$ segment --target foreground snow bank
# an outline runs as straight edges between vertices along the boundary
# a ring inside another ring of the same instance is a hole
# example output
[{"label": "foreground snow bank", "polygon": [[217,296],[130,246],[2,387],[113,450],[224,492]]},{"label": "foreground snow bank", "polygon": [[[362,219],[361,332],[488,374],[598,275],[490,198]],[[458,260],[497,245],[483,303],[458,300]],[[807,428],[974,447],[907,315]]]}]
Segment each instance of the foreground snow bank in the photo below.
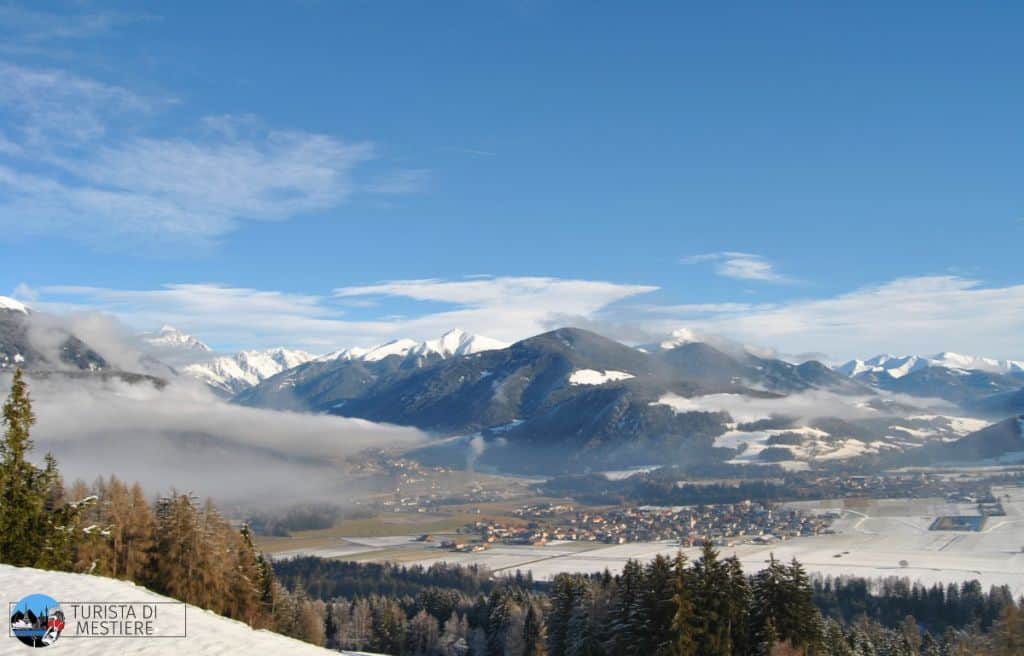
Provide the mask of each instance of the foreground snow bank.
[{"label": "foreground snow bank", "polygon": [[[172,655],[180,654],[224,656],[234,654],[253,656],[260,654],[275,654],[302,656],[324,656],[337,653],[270,632],[254,630],[247,625],[192,606],[187,607],[187,638],[70,638],[58,641],[54,648],[64,647],[68,653],[89,656],[106,656],[113,654]],[[4,609],[33,593],[46,594],[60,601],[137,602],[164,602],[172,600],[130,583],[102,577],[15,567],[0,564],[0,600]],[[23,655],[32,651],[15,638],[0,635],[0,655]],[[9,618],[3,622],[9,634]]]}]

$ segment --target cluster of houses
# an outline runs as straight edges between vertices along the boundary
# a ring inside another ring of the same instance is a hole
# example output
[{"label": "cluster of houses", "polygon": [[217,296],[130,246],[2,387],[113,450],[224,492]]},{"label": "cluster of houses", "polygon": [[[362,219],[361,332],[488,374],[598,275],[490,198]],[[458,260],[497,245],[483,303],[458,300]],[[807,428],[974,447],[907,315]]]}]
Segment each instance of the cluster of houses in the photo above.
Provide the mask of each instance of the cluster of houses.
[{"label": "cluster of houses", "polygon": [[480,536],[480,544],[496,543],[527,545],[543,545],[551,541],[586,541],[613,544],[659,541],[677,541],[680,546],[696,546],[708,540],[722,547],[745,542],[765,543],[797,537],[831,533],[830,525],[836,514],[812,515],[808,513],[747,501],[741,503],[669,508],[657,507],[638,507],[604,511],[576,510],[567,505],[552,506],[543,504],[520,508],[516,514],[528,521],[523,526],[496,521],[480,521],[468,524],[462,532]]}]

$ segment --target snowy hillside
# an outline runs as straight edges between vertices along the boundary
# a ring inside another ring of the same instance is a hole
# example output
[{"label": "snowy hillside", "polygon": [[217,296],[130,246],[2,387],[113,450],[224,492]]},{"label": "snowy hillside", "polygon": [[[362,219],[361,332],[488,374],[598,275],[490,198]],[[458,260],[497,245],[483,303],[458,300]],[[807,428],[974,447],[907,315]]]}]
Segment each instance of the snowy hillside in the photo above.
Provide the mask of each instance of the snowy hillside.
[{"label": "snowy hillside", "polygon": [[[187,609],[187,638],[61,638],[55,646],[83,656],[118,654],[163,655],[181,654],[226,656],[232,654],[250,656],[265,654],[324,656],[337,653],[267,631],[257,631],[246,625],[189,605]],[[0,565],[0,589],[5,607],[32,593],[46,594],[60,601],[133,602],[161,602],[174,601],[128,582],[93,576]],[[21,655],[27,653],[27,647],[15,639],[6,637],[0,641],[0,655]]]},{"label": "snowy hillside", "polygon": [[837,371],[849,376],[855,376],[866,373],[887,373],[893,378],[900,378],[910,373],[931,367],[943,367],[956,370],[973,370],[994,373],[1007,373],[1024,372],[1024,361],[1016,360],[1005,360],[947,352],[943,352],[932,356],[896,356],[885,354],[875,356],[866,360],[851,360],[836,367]]},{"label": "snowy hillside", "polygon": [[188,365],[181,369],[183,373],[198,379],[219,392],[229,395],[233,395],[281,372],[312,360],[316,357],[308,352],[279,348],[262,351],[243,351],[230,356],[222,356],[208,362]]}]

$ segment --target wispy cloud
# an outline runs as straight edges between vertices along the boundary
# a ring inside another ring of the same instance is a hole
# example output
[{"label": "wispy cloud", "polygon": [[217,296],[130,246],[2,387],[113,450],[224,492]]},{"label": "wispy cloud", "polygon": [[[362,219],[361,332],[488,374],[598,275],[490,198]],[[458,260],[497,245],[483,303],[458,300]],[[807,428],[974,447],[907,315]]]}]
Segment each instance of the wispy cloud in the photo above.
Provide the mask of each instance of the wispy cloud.
[{"label": "wispy cloud", "polygon": [[715,273],[722,276],[736,279],[776,283],[792,282],[792,279],[777,272],[773,264],[761,256],[756,254],[733,251],[722,251],[718,252],[694,255],[682,258],[682,262],[688,264],[694,264],[711,262],[715,264]]},{"label": "wispy cloud", "polygon": [[[353,345],[367,346],[399,337],[432,338],[454,327],[511,342],[548,329],[552,321],[560,316],[595,317],[617,301],[656,290],[653,286],[542,277],[501,277],[471,280],[399,280],[364,286],[339,288],[329,295],[312,295],[232,287],[215,284],[175,284],[147,290],[131,290],[81,286],[48,286],[37,289],[21,288],[20,295],[33,294],[36,307],[58,313],[96,310],[112,314],[139,330],[151,329],[168,322],[222,348],[247,348],[286,345],[320,352]],[[388,298],[435,303],[421,312],[394,316]],[[379,302],[379,316],[356,320],[345,317],[354,302],[365,310]]]},{"label": "wispy cloud", "polygon": [[106,11],[74,11],[59,13],[21,7],[10,4],[2,4],[0,8],[0,35],[4,36],[4,46],[0,49],[7,50],[25,51],[33,45],[47,44],[52,42],[93,37],[109,34],[117,26],[144,20],[144,16]]},{"label": "wispy cloud", "polygon": [[211,244],[248,221],[279,221],[340,206],[356,193],[405,194],[421,189],[428,174],[423,169],[382,172],[369,182],[361,183],[355,177],[360,166],[378,157],[373,143],[351,143],[330,135],[270,127],[251,115],[206,117],[179,135],[146,136],[154,116],[177,103],[173,97],[146,97],[127,89],[59,70],[35,68],[0,62],[0,119],[5,124],[0,139],[0,227],[12,232],[46,233],[56,231],[104,247],[136,248],[141,242]]},{"label": "wispy cloud", "polygon": [[[927,353],[950,350],[1003,358],[1021,358],[1024,354],[1020,338],[1024,331],[1024,285],[989,287],[976,280],[954,276],[922,276],[903,278],[823,299],[801,299],[771,304],[716,304],[646,307],[647,314],[676,315],[675,325],[684,324],[708,333],[723,335],[747,343],[769,345],[787,352],[804,352],[810,350],[831,354],[834,358],[862,357],[884,351],[900,353]],[[667,328],[673,324],[673,320],[661,316],[650,319]]]}]

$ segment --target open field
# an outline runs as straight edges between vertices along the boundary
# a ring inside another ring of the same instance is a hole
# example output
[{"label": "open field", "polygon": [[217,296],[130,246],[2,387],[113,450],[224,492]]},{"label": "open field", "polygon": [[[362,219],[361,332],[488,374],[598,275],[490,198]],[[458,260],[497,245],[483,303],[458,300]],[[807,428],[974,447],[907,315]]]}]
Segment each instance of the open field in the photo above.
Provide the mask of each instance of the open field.
[{"label": "open field", "polygon": [[[837,534],[794,539],[769,545],[741,545],[721,548],[726,555],[737,554],[747,571],[758,571],[772,554],[781,559],[798,558],[810,572],[825,575],[875,577],[898,576],[925,583],[979,580],[984,587],[1007,584],[1016,596],[1024,593],[1024,488],[998,488],[993,491],[1002,501],[1007,516],[988,518],[981,531],[929,531],[929,527],[937,516],[978,514],[975,504],[949,504],[940,499],[833,500],[795,504],[806,510],[835,510],[842,513],[833,526]],[[336,536],[329,541],[305,548],[298,542],[276,553],[276,557],[304,554],[364,561],[391,561],[424,564],[443,562],[484,565],[497,572],[530,571],[537,579],[548,579],[560,572],[618,571],[628,558],[647,560],[659,553],[669,555],[678,550],[673,541],[616,545],[587,542],[562,542],[539,546],[495,545],[483,552],[456,553],[440,549],[436,544],[447,536],[437,534],[435,543],[414,541],[415,536],[408,534],[384,539]],[[696,557],[698,549],[685,549],[690,558]]]}]

